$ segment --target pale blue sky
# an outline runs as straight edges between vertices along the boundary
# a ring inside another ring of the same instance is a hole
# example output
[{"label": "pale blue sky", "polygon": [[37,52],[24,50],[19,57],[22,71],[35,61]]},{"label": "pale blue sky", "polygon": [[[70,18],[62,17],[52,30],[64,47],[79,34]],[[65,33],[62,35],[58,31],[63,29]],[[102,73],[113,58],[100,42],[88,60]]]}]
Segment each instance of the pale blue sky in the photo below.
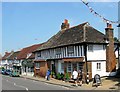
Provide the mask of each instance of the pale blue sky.
[{"label": "pale blue sky", "polygon": [[[38,44],[46,41],[52,36],[57,33],[60,29],[61,23],[62,23],[64,19],[68,19],[70,23],[70,26],[72,26],[80,24],[87,21],[88,23],[89,21],[90,25],[102,32],[104,33],[104,29],[106,26],[106,24],[98,17],[97,17],[90,13],[89,9],[82,3],[80,2],[76,3],[70,2],[72,3],[65,2],[67,3],[60,3],[62,2],[57,3],[51,2],[52,3],[48,3],[36,2],[37,3],[29,2],[22,2],[17,3],[9,2],[4,3],[6,2],[2,3],[2,52],[8,51],[15,50],[15,51],[34,44]],[[118,3],[116,2],[109,3],[111,2],[93,3],[91,1],[90,6],[95,10],[105,17],[105,18],[116,21],[118,20]],[[116,25],[117,24],[113,24],[114,28],[115,36],[118,36],[118,31]]]}]

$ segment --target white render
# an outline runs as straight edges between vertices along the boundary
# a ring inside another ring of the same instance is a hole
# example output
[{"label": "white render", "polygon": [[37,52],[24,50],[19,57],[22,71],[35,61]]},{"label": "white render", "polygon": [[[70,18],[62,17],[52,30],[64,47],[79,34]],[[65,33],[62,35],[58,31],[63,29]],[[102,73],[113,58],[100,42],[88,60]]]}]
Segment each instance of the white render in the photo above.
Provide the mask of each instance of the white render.
[{"label": "white render", "polygon": [[[95,74],[99,74],[101,76],[107,76],[106,69],[106,61],[101,61],[97,62],[92,62],[92,78],[94,78]],[[99,70],[97,70],[97,63],[101,63],[101,69]]]},{"label": "white render", "polygon": [[93,51],[88,51],[87,53],[87,57],[88,61],[93,60],[106,60],[106,50],[103,49],[103,45],[93,45]]}]

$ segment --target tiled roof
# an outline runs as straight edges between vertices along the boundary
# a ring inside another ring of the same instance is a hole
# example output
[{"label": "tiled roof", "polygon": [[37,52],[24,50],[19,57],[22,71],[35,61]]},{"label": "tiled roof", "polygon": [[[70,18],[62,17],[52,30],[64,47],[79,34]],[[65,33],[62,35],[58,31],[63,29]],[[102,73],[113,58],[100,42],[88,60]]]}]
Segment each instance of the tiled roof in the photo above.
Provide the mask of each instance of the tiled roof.
[{"label": "tiled roof", "polygon": [[[67,29],[59,31],[56,35],[53,36],[45,43],[39,48],[35,51],[37,51],[51,48],[55,48],[56,47],[68,45],[81,43],[85,42],[98,43],[105,43],[105,38],[106,38],[104,34],[94,28],[87,24],[90,24],[87,22],[82,24],[81,24]],[[87,25],[86,29],[84,30],[85,27],[83,26]]]},{"label": "tiled roof", "polygon": [[[23,48],[17,56],[17,59],[26,59],[27,57],[30,58],[35,58],[34,54],[32,52],[37,49],[39,48],[37,47],[39,47],[43,44],[35,44],[37,45],[28,46],[30,47]],[[27,56],[30,55],[29,57]]]},{"label": "tiled roof", "polygon": [[5,52],[5,54],[2,58],[2,60],[5,60],[9,58],[12,52],[8,53],[10,52]]},{"label": "tiled roof", "polygon": [[19,51],[15,51],[17,52],[13,52],[13,54],[8,58],[11,60],[16,59],[18,54],[21,52]]}]

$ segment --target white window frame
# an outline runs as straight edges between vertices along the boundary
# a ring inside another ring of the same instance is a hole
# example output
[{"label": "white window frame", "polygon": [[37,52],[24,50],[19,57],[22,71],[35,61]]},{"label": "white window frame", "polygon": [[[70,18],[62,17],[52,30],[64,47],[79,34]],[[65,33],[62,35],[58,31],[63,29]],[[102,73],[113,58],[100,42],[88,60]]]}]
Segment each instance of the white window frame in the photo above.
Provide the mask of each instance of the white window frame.
[{"label": "white window frame", "polygon": [[61,71],[64,71],[64,62],[62,62],[61,65]]},{"label": "white window frame", "polygon": [[74,46],[68,46],[67,50],[68,49],[67,51],[68,55],[69,56],[74,56]]},{"label": "white window frame", "polygon": [[[67,64],[67,72],[72,72],[72,63],[70,62],[68,63]],[[71,68],[70,70],[68,69]]]},{"label": "white window frame", "polygon": [[55,49],[56,55],[60,55],[61,53],[61,48],[57,48]]},{"label": "white window frame", "polygon": [[36,69],[40,69],[40,63],[39,62],[35,62],[35,67]]},{"label": "white window frame", "polygon": [[83,71],[83,63],[79,62],[77,64],[78,70],[77,68],[78,71],[82,69]]},{"label": "white window frame", "polygon": [[38,52],[37,55],[37,57],[41,57],[41,52]]},{"label": "white window frame", "polygon": [[96,63],[96,68],[99,72],[101,69],[101,63],[99,62],[100,63]]}]

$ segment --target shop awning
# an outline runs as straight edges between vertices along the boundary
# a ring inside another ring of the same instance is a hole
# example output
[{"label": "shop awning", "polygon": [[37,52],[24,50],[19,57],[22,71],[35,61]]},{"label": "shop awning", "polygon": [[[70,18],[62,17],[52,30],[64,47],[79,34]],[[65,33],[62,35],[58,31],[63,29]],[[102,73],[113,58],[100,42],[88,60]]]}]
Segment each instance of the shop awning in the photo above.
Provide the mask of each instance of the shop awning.
[{"label": "shop awning", "polygon": [[84,57],[81,57],[77,58],[64,58],[63,61],[66,62],[84,62]]}]

